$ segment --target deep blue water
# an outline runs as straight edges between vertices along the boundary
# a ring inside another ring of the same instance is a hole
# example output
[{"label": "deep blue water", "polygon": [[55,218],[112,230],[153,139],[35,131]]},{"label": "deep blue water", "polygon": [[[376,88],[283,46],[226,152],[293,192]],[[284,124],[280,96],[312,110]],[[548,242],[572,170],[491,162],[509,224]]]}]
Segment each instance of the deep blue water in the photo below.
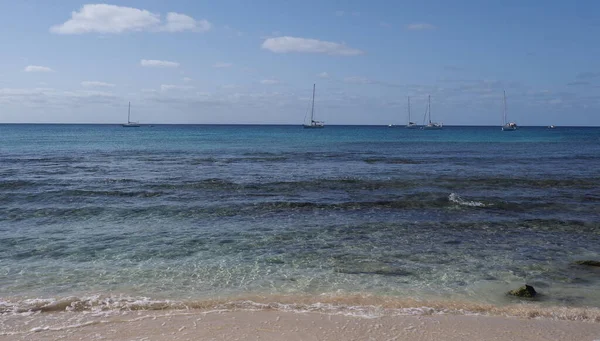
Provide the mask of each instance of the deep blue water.
[{"label": "deep blue water", "polygon": [[313,131],[297,126],[220,126],[202,125],[125,128],[115,125],[0,125],[0,298],[63,297],[74,295],[115,294],[174,299],[200,299],[227,295],[355,293],[418,297],[450,297],[496,303],[506,302],[505,291],[526,282],[537,286],[549,304],[600,306],[600,272],[573,264],[576,259],[600,259],[600,128],[524,127],[514,132],[502,132],[499,127],[446,127],[439,132],[368,126],[331,126]]}]

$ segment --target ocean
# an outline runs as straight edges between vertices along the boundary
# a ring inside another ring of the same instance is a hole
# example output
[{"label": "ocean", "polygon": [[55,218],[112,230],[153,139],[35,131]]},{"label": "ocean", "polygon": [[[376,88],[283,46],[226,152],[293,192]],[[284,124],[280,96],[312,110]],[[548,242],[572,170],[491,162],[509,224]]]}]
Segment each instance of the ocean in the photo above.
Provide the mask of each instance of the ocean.
[{"label": "ocean", "polygon": [[[600,269],[574,264],[579,260],[600,260],[600,128],[559,127],[555,129],[524,127],[514,132],[502,132],[499,127],[445,127],[440,132],[371,126],[328,126],[323,129],[303,129],[299,126],[159,125],[125,129],[117,125],[0,125],[0,313],[20,313],[29,311],[155,309],[210,306],[211,302],[242,306],[257,304],[303,304],[303,309],[326,302],[331,309],[356,305],[403,309],[429,307],[436,310],[500,309],[531,304],[546,310],[600,308]],[[527,283],[541,293],[535,301],[527,301],[506,295],[508,291]]]}]

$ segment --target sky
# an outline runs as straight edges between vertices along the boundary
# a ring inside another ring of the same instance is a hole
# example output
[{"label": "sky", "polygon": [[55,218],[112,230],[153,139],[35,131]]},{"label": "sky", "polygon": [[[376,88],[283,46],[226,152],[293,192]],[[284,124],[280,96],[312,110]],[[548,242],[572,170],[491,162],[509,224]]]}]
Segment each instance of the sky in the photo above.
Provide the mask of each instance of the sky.
[{"label": "sky", "polygon": [[551,125],[600,126],[600,1],[554,1],[502,0],[412,1],[232,0],[114,1],[106,3],[66,0],[56,1],[0,0],[0,123],[120,123],[127,120],[127,105],[131,102],[131,119],[142,123],[247,124],[303,124],[311,103],[312,85],[316,83],[315,118],[330,124],[406,124],[408,95],[411,99],[412,120],[421,123],[430,94],[433,120],[449,125],[498,125],[502,124],[503,94],[506,90],[508,119],[522,125]]}]

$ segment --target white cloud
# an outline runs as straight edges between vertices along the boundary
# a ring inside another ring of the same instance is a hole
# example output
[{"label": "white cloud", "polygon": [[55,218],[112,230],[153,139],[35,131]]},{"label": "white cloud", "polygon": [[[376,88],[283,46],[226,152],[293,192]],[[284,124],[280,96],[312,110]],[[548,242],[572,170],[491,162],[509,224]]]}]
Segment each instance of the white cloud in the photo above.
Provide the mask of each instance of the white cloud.
[{"label": "white cloud", "polygon": [[196,20],[186,15],[172,12],[168,13],[166,18],[167,20],[166,24],[159,29],[167,32],[177,32],[186,31],[205,32],[211,29],[212,26],[211,23],[206,20]]},{"label": "white cloud", "polygon": [[30,66],[25,67],[24,71],[27,72],[54,72],[54,70],[48,67],[42,66],[32,65],[28,65]]},{"label": "white cloud", "polygon": [[261,80],[260,83],[266,85],[271,85],[280,84],[280,81],[275,79],[263,79],[265,80]]},{"label": "white cloud", "polygon": [[81,84],[82,86],[87,87],[115,87],[115,84],[108,83],[97,81],[82,81]]},{"label": "white cloud", "polygon": [[218,62],[213,65],[214,68],[228,68],[234,65],[232,63],[222,62]]},{"label": "white cloud", "polygon": [[211,28],[211,24],[205,20],[196,20],[186,15],[172,12],[168,13],[166,17],[166,21],[163,26],[159,13],[157,14],[141,9],[105,4],[86,4],[78,11],[71,12],[71,18],[62,24],[51,26],[50,32],[58,34],[66,34],[105,33],[116,34],[131,31],[137,32],[142,31],[155,31],[175,32],[188,31],[205,32]]},{"label": "white cloud", "polygon": [[262,48],[275,53],[287,53],[291,52],[306,53],[319,53],[331,55],[353,56],[363,54],[364,51],[348,47],[344,44],[313,39],[284,36],[285,37],[269,38],[262,43]]},{"label": "white cloud", "polygon": [[159,14],[154,14],[146,10],[105,4],[86,4],[81,8],[79,12],[72,12],[71,19],[60,25],[51,26],[50,30],[52,33],[63,34],[80,34],[93,32],[104,33],[121,33],[127,31],[143,31],[158,26],[160,22]]},{"label": "white cloud", "polygon": [[140,65],[144,67],[165,67],[174,68],[179,67],[179,63],[170,61],[156,60],[149,60],[143,59],[140,61]]},{"label": "white cloud", "polygon": [[317,76],[317,77],[325,79],[330,78],[330,75],[326,72],[321,72],[323,73],[319,73]]},{"label": "white cloud", "polygon": [[185,82],[190,82],[194,79],[188,77],[184,77],[183,80]]},{"label": "white cloud", "polygon": [[436,26],[426,23],[415,23],[407,25],[407,29],[410,30],[416,30],[414,31],[421,30],[432,30],[436,29]]},{"label": "white cloud", "polygon": [[87,90],[63,91],[51,88],[12,89],[8,88],[0,88],[0,103],[24,105],[29,107],[34,106],[40,106],[47,108],[50,106],[71,107],[74,105],[84,105],[113,103],[118,99],[115,95],[109,92]]},{"label": "white cloud", "polygon": [[195,88],[192,86],[172,85],[170,84],[164,84],[162,85],[161,86],[161,91],[178,90],[189,90]]}]

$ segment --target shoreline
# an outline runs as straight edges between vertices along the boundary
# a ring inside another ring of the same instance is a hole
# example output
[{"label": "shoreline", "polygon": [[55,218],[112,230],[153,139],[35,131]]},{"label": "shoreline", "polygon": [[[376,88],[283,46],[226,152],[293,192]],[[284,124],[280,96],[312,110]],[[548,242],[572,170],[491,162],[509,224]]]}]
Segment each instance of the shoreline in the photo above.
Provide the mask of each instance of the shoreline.
[{"label": "shoreline", "polygon": [[254,339],[261,340],[447,340],[556,340],[589,341],[600,340],[600,323],[555,320],[543,318],[531,318],[527,319],[511,317],[439,314],[429,315],[407,315],[372,317],[361,317],[337,314],[272,310],[233,310],[158,311],[132,311],[101,314],[74,312],[58,312],[43,314],[1,316],[0,341],[91,340],[178,340],[205,340],[209,339],[242,340]]},{"label": "shoreline", "polygon": [[77,297],[18,299],[0,298],[0,317],[13,316],[49,315],[60,313],[77,313],[89,315],[111,315],[129,312],[168,312],[185,311],[192,312],[215,311],[271,311],[305,313],[317,313],[329,315],[342,315],[367,318],[375,318],[399,316],[430,316],[435,315],[478,316],[520,318],[541,318],[559,321],[572,321],[600,323],[600,307],[586,306],[550,305],[538,300],[507,297],[506,304],[496,304],[460,299],[421,299],[409,297],[384,296],[355,293],[357,294],[303,295],[254,295],[183,300],[153,299],[146,297],[134,297],[123,295],[96,295]]}]

